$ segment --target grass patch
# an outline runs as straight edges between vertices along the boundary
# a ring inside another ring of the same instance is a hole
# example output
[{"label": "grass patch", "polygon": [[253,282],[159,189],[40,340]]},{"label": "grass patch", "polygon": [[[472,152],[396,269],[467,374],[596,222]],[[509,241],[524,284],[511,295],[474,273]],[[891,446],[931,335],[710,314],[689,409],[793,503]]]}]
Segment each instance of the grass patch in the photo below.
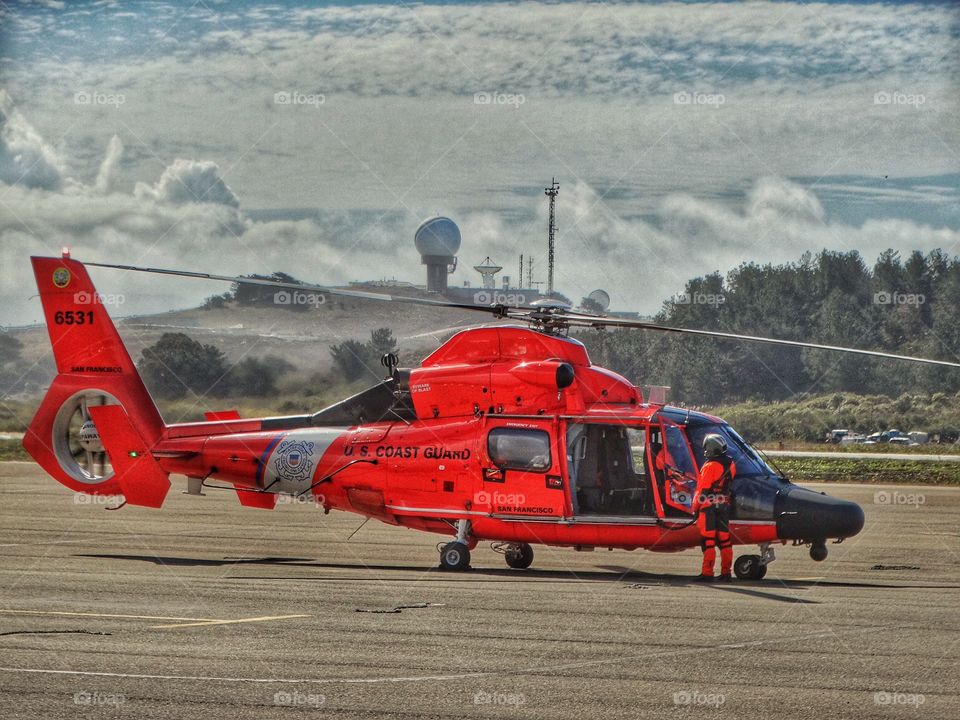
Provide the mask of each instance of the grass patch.
[{"label": "grass patch", "polygon": [[785,474],[794,482],[847,482],[871,484],[904,484],[960,486],[960,462],[921,462],[906,460],[869,459],[865,460],[837,457],[833,458],[773,458]]},{"label": "grass patch", "polygon": [[0,439],[0,461],[26,461],[32,459],[23,448],[21,440],[9,439]]}]

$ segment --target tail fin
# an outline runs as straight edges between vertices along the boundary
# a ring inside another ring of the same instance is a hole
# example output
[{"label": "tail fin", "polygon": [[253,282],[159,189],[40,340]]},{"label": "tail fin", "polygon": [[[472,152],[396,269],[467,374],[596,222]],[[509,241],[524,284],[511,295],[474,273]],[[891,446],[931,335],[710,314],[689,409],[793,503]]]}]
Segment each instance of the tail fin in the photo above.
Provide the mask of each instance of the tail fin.
[{"label": "tail fin", "polygon": [[[101,495],[120,494],[136,480],[129,472],[131,463],[120,461],[111,464],[109,449],[121,447],[117,440],[108,437],[114,429],[119,437],[129,438],[132,431],[147,451],[162,437],[164,427],[162,419],[141,379],[83,264],[66,256],[62,258],[31,257],[58,372],[24,437],[24,448],[50,475],[72,490]],[[117,405],[122,407],[128,420],[98,428],[94,417],[116,421],[120,414],[91,412],[91,407]],[[143,496],[143,492],[131,492],[128,502],[158,506],[166,492],[154,487],[150,493],[151,503],[138,503],[134,498]],[[146,476],[156,480],[156,472]]]}]

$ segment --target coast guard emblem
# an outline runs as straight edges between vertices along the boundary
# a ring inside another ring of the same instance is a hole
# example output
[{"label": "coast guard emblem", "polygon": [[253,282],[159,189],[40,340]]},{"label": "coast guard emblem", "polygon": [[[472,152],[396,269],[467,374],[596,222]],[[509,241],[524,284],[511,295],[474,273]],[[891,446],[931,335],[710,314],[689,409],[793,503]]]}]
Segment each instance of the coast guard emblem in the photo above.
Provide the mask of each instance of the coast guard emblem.
[{"label": "coast guard emblem", "polygon": [[315,463],[311,458],[315,443],[295,440],[288,440],[281,443],[278,449],[274,462],[278,477],[285,481],[300,482],[310,478]]},{"label": "coast guard emblem", "polygon": [[53,272],[52,279],[54,285],[58,288],[65,288],[70,283],[71,277],[69,270],[64,267],[59,267]]}]

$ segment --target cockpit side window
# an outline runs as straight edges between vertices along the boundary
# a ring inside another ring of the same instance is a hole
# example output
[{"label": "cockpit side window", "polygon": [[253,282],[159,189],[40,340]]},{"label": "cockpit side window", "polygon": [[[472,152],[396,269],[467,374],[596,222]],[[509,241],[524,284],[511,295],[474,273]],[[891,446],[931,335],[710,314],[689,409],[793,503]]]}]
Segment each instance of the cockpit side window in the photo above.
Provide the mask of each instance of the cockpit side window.
[{"label": "cockpit side window", "polygon": [[488,435],[488,452],[491,459],[496,466],[501,468],[537,472],[546,472],[551,466],[550,436],[546,431],[515,428],[494,428]]}]

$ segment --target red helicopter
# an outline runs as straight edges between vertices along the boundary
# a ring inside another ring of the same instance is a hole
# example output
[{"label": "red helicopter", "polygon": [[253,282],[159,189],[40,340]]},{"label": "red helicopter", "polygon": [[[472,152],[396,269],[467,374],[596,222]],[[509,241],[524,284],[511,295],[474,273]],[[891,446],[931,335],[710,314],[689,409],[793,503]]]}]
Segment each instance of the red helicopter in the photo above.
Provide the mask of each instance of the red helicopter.
[{"label": "red helicopter", "polygon": [[739,556],[733,570],[742,579],[762,579],[774,557],[773,544],[809,545],[812,559],[825,560],[828,540],[841,541],[861,531],[865,516],[859,505],[793,485],[720,418],[651,401],[626,378],[591,363],[584,345],[564,333],[575,327],[625,327],[839,351],[958,367],[959,363],[791,341],[664,326],[646,322],[581,313],[558,306],[537,307],[483,306],[194,272],[93,263],[88,265],[391,301],[476,310],[522,324],[479,327],[459,332],[413,369],[400,369],[394,355],[383,358],[389,377],[372,387],[311,415],[247,419],[234,412],[207,413],[205,422],[165,424],[103,305],[88,302],[98,296],[85,267],[66,253],[60,258],[31,258],[58,372],[24,438],[25,450],[54,478],[75,492],[123,497],[126,504],[160,508],[169,490],[171,474],[186,475],[191,495],[213,487],[235,490],[242,506],[273,509],[281,496],[313,500],[326,510],[350,511],[391,524],[453,537],[439,546],[441,568],[460,571],[470,567],[470,551],[481,541],[491,541],[512,569],[530,567],[535,543],[589,550],[599,547],[673,552],[700,546],[691,506],[705,433],[725,436],[736,466],[731,533],[737,545],[759,545],[759,553]]}]

